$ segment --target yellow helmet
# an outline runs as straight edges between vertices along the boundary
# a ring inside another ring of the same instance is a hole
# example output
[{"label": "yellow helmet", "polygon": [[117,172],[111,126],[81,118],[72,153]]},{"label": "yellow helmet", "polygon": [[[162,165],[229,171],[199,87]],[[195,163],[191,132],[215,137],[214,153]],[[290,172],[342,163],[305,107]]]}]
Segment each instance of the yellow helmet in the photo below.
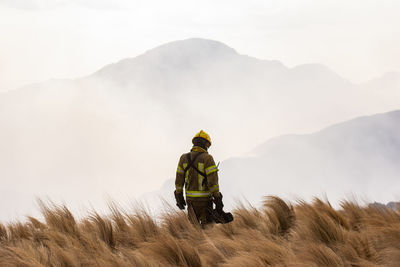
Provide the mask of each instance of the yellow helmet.
[{"label": "yellow helmet", "polygon": [[211,146],[211,139],[209,135],[207,133],[202,130],[199,132],[193,137],[192,142],[193,142],[195,138],[202,138],[208,141],[210,144]]}]

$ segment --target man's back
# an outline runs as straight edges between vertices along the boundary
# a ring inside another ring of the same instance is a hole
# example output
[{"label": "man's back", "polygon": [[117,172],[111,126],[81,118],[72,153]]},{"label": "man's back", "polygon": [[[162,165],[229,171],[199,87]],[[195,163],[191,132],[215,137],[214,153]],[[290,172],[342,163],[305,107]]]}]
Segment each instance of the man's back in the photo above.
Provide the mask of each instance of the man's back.
[{"label": "man's back", "polygon": [[186,198],[192,198],[197,201],[207,201],[214,193],[219,192],[218,177],[217,173],[218,169],[212,156],[204,149],[194,145],[190,153],[186,153],[181,156],[178,165],[176,180],[176,191],[181,191],[185,186]]},{"label": "man's back", "polygon": [[174,193],[177,202],[177,206],[181,209],[185,209],[186,203],[183,194],[184,188],[188,207],[188,212],[189,218],[192,223],[199,223],[203,226],[212,222],[213,199],[215,202],[217,207],[216,208],[222,212],[222,196],[219,191],[218,178],[218,169],[212,156],[206,151],[211,145],[211,140],[208,134],[203,131],[199,131],[192,140],[193,146],[190,152],[182,155],[179,161],[176,174],[175,187],[176,188]]}]

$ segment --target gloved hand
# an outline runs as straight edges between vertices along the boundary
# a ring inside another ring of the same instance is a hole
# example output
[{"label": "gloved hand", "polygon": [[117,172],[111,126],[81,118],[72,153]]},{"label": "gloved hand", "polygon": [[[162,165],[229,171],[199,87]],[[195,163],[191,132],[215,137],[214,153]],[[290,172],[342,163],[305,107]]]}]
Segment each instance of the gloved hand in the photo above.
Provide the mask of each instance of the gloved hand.
[{"label": "gloved hand", "polygon": [[223,197],[221,193],[219,191],[218,193],[214,195],[214,198],[216,206],[216,211],[220,214],[222,214],[224,205],[223,204],[222,199]]},{"label": "gloved hand", "polygon": [[185,200],[183,196],[183,192],[176,192],[176,191],[175,189],[174,193],[176,201],[176,205],[180,208],[178,209],[184,210],[186,205],[186,204]]}]

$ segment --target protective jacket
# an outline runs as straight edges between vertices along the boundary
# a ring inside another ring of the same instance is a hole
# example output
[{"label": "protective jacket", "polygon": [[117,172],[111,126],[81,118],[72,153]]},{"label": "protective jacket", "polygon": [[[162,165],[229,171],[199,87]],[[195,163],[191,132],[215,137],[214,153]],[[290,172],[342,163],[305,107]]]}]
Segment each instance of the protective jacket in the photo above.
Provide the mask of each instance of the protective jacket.
[{"label": "protective jacket", "polygon": [[[183,154],[180,158],[177,169],[175,182],[176,192],[182,192],[185,187],[186,199],[197,201],[208,201],[212,195],[219,195],[218,174],[217,175],[218,169],[212,156],[204,149],[195,145],[189,154],[191,160],[189,161],[187,154]],[[193,167],[187,168],[192,160]]]}]

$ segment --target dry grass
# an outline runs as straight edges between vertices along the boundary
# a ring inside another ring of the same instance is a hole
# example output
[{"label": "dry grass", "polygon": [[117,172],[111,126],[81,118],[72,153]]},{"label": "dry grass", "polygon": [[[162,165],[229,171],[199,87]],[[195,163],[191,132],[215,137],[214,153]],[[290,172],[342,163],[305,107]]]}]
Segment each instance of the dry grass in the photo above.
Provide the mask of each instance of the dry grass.
[{"label": "dry grass", "polygon": [[290,204],[277,197],[266,197],[260,209],[242,205],[234,211],[235,221],[227,225],[219,225],[203,230],[198,227],[191,225],[184,212],[169,209],[157,220],[143,209],[139,208],[134,212],[126,212],[115,204],[109,204],[110,213],[107,217],[94,212],[82,220],[77,220],[67,207],[53,204],[40,202],[41,211],[44,218],[43,222],[29,216],[26,222],[0,223],[0,266],[238,266],[398,266],[400,261],[400,213],[385,207],[363,206],[347,201],[342,202],[340,210],[336,210],[327,202],[317,199],[310,203],[302,202]]}]

